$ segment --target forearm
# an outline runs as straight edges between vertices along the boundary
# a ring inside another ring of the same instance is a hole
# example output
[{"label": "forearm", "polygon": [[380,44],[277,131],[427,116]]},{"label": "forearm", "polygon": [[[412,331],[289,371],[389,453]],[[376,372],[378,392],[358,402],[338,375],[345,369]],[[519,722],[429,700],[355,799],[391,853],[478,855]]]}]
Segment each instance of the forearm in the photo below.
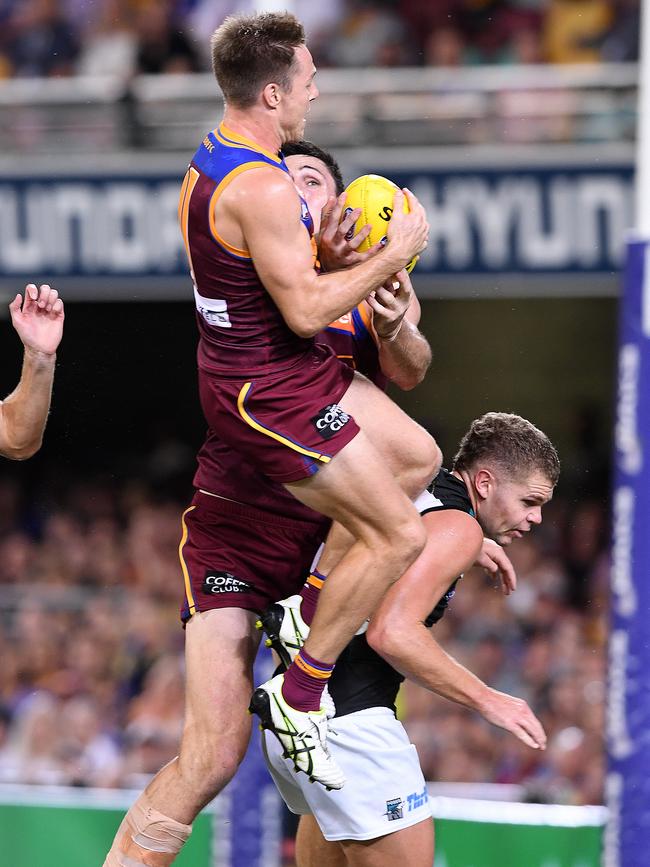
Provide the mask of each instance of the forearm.
[{"label": "forearm", "polygon": [[385,638],[381,644],[376,644],[375,648],[390,664],[411,681],[441,696],[480,713],[484,713],[491,691],[487,685],[441,648],[424,624],[419,624],[418,628],[410,630],[412,637],[406,643],[396,635],[394,641]]},{"label": "forearm", "polygon": [[0,405],[0,453],[6,457],[17,460],[25,459],[33,455],[40,447],[50,405],[56,355],[43,353],[25,347],[21,378],[16,388]]},{"label": "forearm", "polygon": [[358,305],[378,286],[387,280],[395,271],[399,263],[386,249],[364,262],[344,270],[314,275],[307,290],[292,294],[291,302],[284,315],[292,318],[301,330],[296,329],[292,321],[287,320],[289,325],[304,336],[313,336]]},{"label": "forearm", "polygon": [[378,346],[379,360],[382,373],[392,382],[403,390],[410,390],[421,382],[430,364],[432,356],[431,349],[428,342],[415,325],[405,318],[401,321],[398,332],[393,337],[383,338],[378,335],[379,342]]}]

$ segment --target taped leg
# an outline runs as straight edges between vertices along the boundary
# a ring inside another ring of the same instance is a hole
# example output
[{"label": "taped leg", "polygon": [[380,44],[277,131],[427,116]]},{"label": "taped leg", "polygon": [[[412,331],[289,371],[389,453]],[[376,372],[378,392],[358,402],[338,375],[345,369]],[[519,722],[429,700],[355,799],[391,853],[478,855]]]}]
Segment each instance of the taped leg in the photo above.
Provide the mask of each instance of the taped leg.
[{"label": "taped leg", "polygon": [[112,847],[104,863],[104,867],[169,867],[173,862],[191,833],[192,826],[183,824],[162,814],[152,806],[146,795],[142,794],[128,811],[117,833]]}]

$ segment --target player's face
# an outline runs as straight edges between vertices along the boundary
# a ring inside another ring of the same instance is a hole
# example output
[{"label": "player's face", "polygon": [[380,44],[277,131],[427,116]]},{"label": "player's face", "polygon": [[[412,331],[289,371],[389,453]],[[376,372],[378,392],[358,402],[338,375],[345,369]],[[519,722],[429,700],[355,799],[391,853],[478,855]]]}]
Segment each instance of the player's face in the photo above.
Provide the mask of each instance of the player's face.
[{"label": "player's face", "polygon": [[314,233],[319,231],[322,210],[330,197],[336,197],[336,186],[334,180],[327,167],[323,161],[313,156],[299,155],[293,155],[285,158],[286,163],[294,183],[300,194],[307,204],[314,223]]},{"label": "player's face", "polygon": [[494,476],[494,481],[487,491],[485,497],[479,504],[479,520],[486,535],[493,539],[501,545],[507,545],[542,522],[542,507],[552,498],[553,486],[545,475],[538,470],[523,480]]},{"label": "player's face", "polygon": [[306,46],[302,45],[295,48],[295,62],[291,85],[291,89],[283,94],[281,123],[283,134],[283,142],[303,139],[306,121],[311,101],[320,95],[314,81],[316,71],[312,57]]}]

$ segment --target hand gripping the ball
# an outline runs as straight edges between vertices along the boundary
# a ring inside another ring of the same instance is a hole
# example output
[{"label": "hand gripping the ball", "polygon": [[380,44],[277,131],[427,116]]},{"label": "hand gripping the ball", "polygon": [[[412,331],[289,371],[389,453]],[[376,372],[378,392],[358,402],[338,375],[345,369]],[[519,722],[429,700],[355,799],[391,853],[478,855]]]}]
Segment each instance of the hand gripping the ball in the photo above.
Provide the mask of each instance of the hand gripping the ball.
[{"label": "hand gripping the ball", "polygon": [[[424,208],[410,190],[406,188],[402,190],[398,188],[394,193],[392,214],[388,224],[386,253],[395,258],[396,272],[405,267],[427,247],[429,232],[429,226]],[[405,199],[408,204],[408,212],[404,211]]]}]

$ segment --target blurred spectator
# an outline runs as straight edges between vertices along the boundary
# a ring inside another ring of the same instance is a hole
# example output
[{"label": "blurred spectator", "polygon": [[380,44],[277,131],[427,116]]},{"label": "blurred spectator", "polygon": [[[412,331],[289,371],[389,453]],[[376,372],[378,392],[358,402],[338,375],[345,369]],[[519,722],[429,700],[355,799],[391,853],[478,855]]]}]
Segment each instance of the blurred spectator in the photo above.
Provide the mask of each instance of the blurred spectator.
[{"label": "blurred spectator", "polygon": [[219,24],[229,15],[238,14],[251,14],[254,10],[253,0],[197,0],[192,9],[187,12],[185,20],[188,31],[192,36],[199,51],[203,58],[203,64],[206,69],[211,67],[210,46],[210,37]]},{"label": "blurred spectator", "polygon": [[465,62],[472,64],[492,64],[505,62],[508,58],[508,49],[513,30],[517,28],[518,18],[515,11],[503,0],[458,0],[456,7],[451,16],[453,22],[463,34],[466,42]]},{"label": "blurred spectator", "polygon": [[[638,58],[639,0],[435,0],[331,0],[327,3],[295,0],[291,8],[304,25],[309,46],[318,67],[387,67],[417,65],[443,66],[634,61]],[[0,0],[0,78],[16,75],[114,75],[128,80],[132,71],[156,74],[210,70],[210,34],[228,15],[253,13],[259,7],[251,0],[31,0]]]},{"label": "blurred spectator", "polygon": [[613,17],[609,27],[603,36],[600,46],[600,58],[606,62],[632,62],[638,60],[639,53],[640,9],[639,0],[613,0]]},{"label": "blurred spectator", "polygon": [[176,22],[169,4],[162,0],[160,2],[142,6],[136,13],[136,23],[137,45],[136,68],[139,73],[148,74],[175,73],[186,73],[202,71],[203,67],[197,49]]},{"label": "blurred spectator", "polygon": [[75,70],[74,64],[79,52],[79,42],[77,32],[71,21],[66,18],[60,0],[24,0],[20,4],[16,4],[5,23],[7,44],[7,57],[14,75],[19,77],[38,76],[64,76],[73,74]]},{"label": "blurred spectator", "polygon": [[512,64],[538,64],[544,61],[541,28],[541,21],[533,18],[523,20],[517,26],[513,26],[510,32],[506,52],[505,61]]},{"label": "blurred spectator", "polygon": [[[457,0],[438,0],[434,4],[428,0],[399,0],[397,7],[400,15],[408,28],[414,51],[417,58],[423,58],[429,49],[429,42],[435,35],[438,30],[451,30],[454,39],[465,43],[456,21],[452,19]],[[430,65],[456,65],[452,63],[433,63]],[[445,35],[442,39],[444,49]]]},{"label": "blurred spectator", "polygon": [[81,75],[102,76],[115,76],[128,81],[134,72],[137,46],[133,20],[133,11],[129,0],[102,0],[101,14],[97,16],[86,32],[76,71]]},{"label": "blurred spectator", "polygon": [[438,67],[456,67],[464,64],[464,51],[465,43],[461,32],[453,26],[440,26],[432,29],[426,38],[423,50],[424,65]]},{"label": "blurred spectator", "polygon": [[114,740],[104,731],[102,714],[99,706],[93,699],[83,696],[76,696],[66,703],[62,710],[62,754],[68,768],[69,775],[74,785],[87,785],[101,787],[110,787],[116,785],[121,775],[121,753]]},{"label": "blurred spectator", "polygon": [[[346,5],[345,0],[330,0],[318,3],[313,0],[294,0],[292,10],[304,26],[310,50],[317,65],[329,64],[328,54],[331,41],[339,24],[345,13]],[[258,7],[254,0],[197,0],[187,13],[185,19],[186,25],[204,59],[205,68],[210,68],[210,36],[228,15],[237,14],[252,14]]]},{"label": "blurred spectator", "polygon": [[604,0],[550,0],[544,23],[544,32],[545,54],[548,60],[553,63],[580,63],[597,62],[600,58],[598,47],[613,21],[612,4]]},{"label": "blurred spectator", "polygon": [[402,20],[392,9],[393,4],[387,0],[383,2],[370,2],[370,0],[351,0],[348,13],[343,18],[329,48],[328,56],[333,65],[352,67],[385,67],[407,65],[413,60],[409,47],[409,41],[406,37],[406,28]]},{"label": "blurred spectator", "polygon": [[0,755],[0,779],[6,782],[19,782],[44,785],[53,784],[66,784],[70,782],[61,750],[61,741],[62,729],[58,702],[49,694],[43,691],[34,693],[21,706],[15,714],[7,745]]}]

